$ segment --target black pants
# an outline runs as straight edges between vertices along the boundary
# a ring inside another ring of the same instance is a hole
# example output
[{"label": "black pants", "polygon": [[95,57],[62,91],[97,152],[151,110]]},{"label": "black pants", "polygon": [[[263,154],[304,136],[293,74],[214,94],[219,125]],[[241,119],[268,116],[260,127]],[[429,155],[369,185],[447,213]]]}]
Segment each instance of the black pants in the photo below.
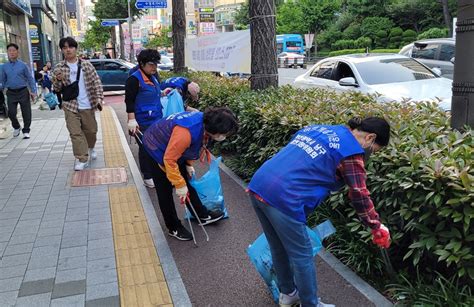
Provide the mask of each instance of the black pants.
[{"label": "black pants", "polygon": [[[160,210],[163,216],[167,228],[171,231],[176,230],[178,226],[182,225],[180,220],[177,215],[173,197],[173,186],[166,176],[166,174],[152,158],[145,152],[147,158],[153,167],[152,176],[154,181],[159,203]],[[199,217],[208,217],[208,212],[207,207],[203,206],[196,191],[189,183],[185,163],[180,163],[179,166],[180,172],[185,179],[189,191],[189,195],[191,202]],[[187,201],[186,205],[192,214],[193,212]]]},{"label": "black pants", "polygon": [[8,110],[8,115],[11,121],[12,125],[14,129],[18,129],[21,127],[19,122],[17,118],[17,109],[19,103],[20,105],[21,111],[23,119],[24,126],[22,130],[23,133],[29,133],[30,129],[32,113],[31,108],[30,98],[28,89],[26,87],[18,92],[10,90],[7,90]]},{"label": "black pants", "polygon": [[[142,144],[142,137],[137,135],[136,134],[137,141],[139,148],[138,154],[140,170],[142,174],[144,179],[152,179],[153,165],[153,160],[149,158],[148,154],[146,150]],[[143,134],[146,130],[146,127],[141,127],[141,131]]]}]

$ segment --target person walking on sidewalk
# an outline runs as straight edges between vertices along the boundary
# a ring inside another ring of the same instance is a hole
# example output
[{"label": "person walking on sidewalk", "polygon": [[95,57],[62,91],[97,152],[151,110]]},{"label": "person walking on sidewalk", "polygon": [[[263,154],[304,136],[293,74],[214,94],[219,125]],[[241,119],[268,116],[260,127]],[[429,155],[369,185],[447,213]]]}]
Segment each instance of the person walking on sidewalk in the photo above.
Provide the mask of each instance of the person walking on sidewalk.
[{"label": "person walking on sidewalk", "polygon": [[208,153],[205,146],[209,140],[222,141],[227,137],[237,132],[238,126],[236,116],[226,107],[209,109],[204,112],[187,112],[177,113],[160,120],[148,128],[143,137],[143,145],[153,159],[153,178],[158,187],[156,188],[159,204],[169,235],[179,240],[193,240],[192,235],[181,223],[177,215],[172,190],[174,185],[175,191],[181,202],[189,207],[188,196],[203,225],[215,222],[223,218],[224,213],[220,211],[210,211],[202,204],[196,191],[189,183],[189,179],[194,174],[193,161],[198,159],[200,154]]},{"label": "person walking on sidewalk", "polygon": [[97,158],[97,154],[94,149],[96,143],[97,125],[95,114],[96,110],[102,110],[103,94],[102,84],[95,69],[89,61],[83,61],[78,59],[77,54],[77,49],[78,45],[74,38],[70,37],[60,39],[59,46],[64,56],[65,60],[57,64],[53,72],[53,86],[56,91],[62,93],[62,107],[64,111],[66,124],[70,135],[73,149],[73,153],[77,160],[74,169],[78,171],[82,170],[89,165],[89,157],[93,160]]},{"label": "person walking on sidewalk", "polygon": [[[141,138],[137,133],[138,128],[143,134],[148,127],[158,120],[162,118],[162,113],[161,94],[159,81],[155,77],[157,73],[157,65],[160,59],[160,54],[155,49],[145,49],[140,52],[137,58],[138,62],[138,69],[127,79],[125,89],[125,96],[126,110],[128,114],[128,128],[131,134],[137,138]],[[152,165],[148,162],[152,159],[146,157],[148,154],[141,144],[139,139],[139,161],[140,169],[143,175],[145,186],[151,188],[155,187],[152,176]]]},{"label": "person walking on sidewalk", "polygon": [[[0,90],[7,89],[7,95],[8,115],[11,121],[13,129],[13,137],[18,137],[20,133],[20,129],[23,133],[23,139],[30,139],[30,129],[32,114],[30,99],[34,101],[36,97],[36,92],[37,90],[35,81],[28,66],[22,61],[18,59],[19,55],[19,49],[18,45],[14,43],[7,44],[8,57],[9,61],[3,65],[0,76]],[[20,104],[21,111],[23,119],[23,130],[21,126],[17,118],[17,112],[18,104]]]},{"label": "person walking on sidewalk", "polygon": [[322,303],[317,295],[316,271],[314,266],[311,243],[306,231],[306,218],[332,191],[336,191],[346,183],[349,187],[349,197],[359,217],[364,224],[372,229],[373,242],[384,249],[390,246],[390,235],[388,229],[381,222],[372,202],[366,183],[365,161],[370,155],[388,144],[390,135],[390,126],[383,118],[370,117],[363,120],[356,118],[349,121],[348,126],[340,125],[331,126],[319,125],[308,126],[295,134],[289,144],[261,166],[255,173],[248,186],[251,201],[269,244],[280,291],[279,302],[281,306],[289,306],[300,302],[302,306],[335,306]]}]

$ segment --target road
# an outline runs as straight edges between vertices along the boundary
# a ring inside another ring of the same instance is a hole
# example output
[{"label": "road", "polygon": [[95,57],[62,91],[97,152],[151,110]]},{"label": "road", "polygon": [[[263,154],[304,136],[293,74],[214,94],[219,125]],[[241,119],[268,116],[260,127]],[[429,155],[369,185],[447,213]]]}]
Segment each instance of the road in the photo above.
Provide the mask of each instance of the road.
[{"label": "road", "polygon": [[308,69],[296,68],[298,69],[290,68],[280,68],[278,69],[279,79],[279,84],[280,86],[290,84],[292,84],[295,78],[303,74],[308,71]]}]

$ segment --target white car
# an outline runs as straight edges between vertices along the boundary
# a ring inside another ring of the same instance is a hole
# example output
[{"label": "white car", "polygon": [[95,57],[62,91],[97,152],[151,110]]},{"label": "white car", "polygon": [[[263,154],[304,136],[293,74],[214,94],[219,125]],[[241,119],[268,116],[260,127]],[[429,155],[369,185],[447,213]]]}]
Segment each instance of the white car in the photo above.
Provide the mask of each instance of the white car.
[{"label": "white car", "polygon": [[321,60],[305,73],[295,79],[294,85],[301,88],[312,88],[316,87],[334,90],[338,92],[349,91],[356,91],[368,94],[378,94],[379,102],[402,101],[408,99],[413,101],[440,100],[440,109],[451,110],[452,86],[452,81],[439,76],[441,72],[436,69],[432,70],[415,60],[402,55],[394,54],[354,54],[328,58]]},{"label": "white car", "polygon": [[278,60],[279,66],[283,66],[288,67],[293,66],[294,68],[295,64],[297,66],[303,67],[305,63],[305,56],[300,54],[288,52],[281,52],[278,56]]}]

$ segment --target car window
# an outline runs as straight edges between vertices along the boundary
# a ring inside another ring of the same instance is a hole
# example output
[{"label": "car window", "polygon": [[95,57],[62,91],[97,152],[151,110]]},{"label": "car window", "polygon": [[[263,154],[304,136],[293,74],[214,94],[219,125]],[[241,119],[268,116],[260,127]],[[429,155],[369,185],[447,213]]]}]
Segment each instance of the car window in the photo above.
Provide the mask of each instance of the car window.
[{"label": "car window", "polygon": [[412,45],[408,45],[408,46],[403,47],[400,51],[399,53],[406,56],[410,57],[411,55],[411,51],[413,46]]},{"label": "car window", "polygon": [[439,44],[415,44],[412,51],[412,56],[413,58],[426,59],[435,59],[436,54],[439,48]]},{"label": "car window", "polygon": [[119,64],[114,62],[105,62],[104,65],[104,70],[121,70],[119,69],[123,66]]},{"label": "car window", "polygon": [[335,62],[331,61],[327,61],[320,64],[311,72],[310,76],[312,77],[328,79],[331,79],[332,72],[334,68],[335,64]]},{"label": "car window", "polygon": [[376,60],[358,63],[354,64],[364,82],[371,85],[378,84],[383,84],[412,81],[437,78],[430,70],[416,61],[410,58],[398,58],[394,59],[390,59]]},{"label": "car window", "polygon": [[170,64],[173,62],[169,59],[171,58],[165,57],[161,57],[160,63],[161,62],[163,64]]},{"label": "car window", "polygon": [[440,49],[439,60],[444,61],[450,61],[455,55],[455,49],[454,45],[444,44],[442,44]]},{"label": "car window", "polygon": [[103,63],[99,62],[91,62],[92,66],[93,65],[96,70],[100,70],[101,68],[101,64]]},{"label": "car window", "polygon": [[338,81],[343,78],[351,77],[355,79],[355,76],[352,70],[349,65],[343,62],[339,62],[333,74],[333,80]]}]

